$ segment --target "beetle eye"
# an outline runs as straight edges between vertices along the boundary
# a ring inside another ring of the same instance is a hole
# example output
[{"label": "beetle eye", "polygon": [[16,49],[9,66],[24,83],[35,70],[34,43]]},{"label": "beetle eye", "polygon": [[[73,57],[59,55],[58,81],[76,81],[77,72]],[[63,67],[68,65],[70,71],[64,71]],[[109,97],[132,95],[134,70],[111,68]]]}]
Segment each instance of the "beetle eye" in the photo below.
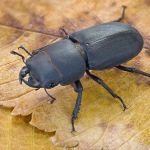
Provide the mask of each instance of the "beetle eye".
[{"label": "beetle eye", "polygon": [[47,86],[50,88],[54,87],[56,85],[53,83],[51,83]]},{"label": "beetle eye", "polygon": [[52,81],[48,81],[45,85],[44,88],[50,89],[56,86],[58,84],[56,83],[52,83]]},{"label": "beetle eye", "polygon": [[49,87],[53,87],[53,83],[51,83],[50,82]]}]

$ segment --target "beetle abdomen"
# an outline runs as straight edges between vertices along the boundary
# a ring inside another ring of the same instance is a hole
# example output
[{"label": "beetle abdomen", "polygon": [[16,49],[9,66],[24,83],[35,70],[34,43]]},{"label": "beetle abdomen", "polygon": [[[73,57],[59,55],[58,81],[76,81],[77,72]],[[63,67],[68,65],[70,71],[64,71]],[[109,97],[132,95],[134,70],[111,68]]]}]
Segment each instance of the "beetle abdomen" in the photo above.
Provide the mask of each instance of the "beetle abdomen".
[{"label": "beetle abdomen", "polygon": [[107,23],[99,25],[80,31],[76,32],[71,35],[71,38],[76,40],[77,41],[82,45],[83,44],[86,48],[84,49],[87,55],[88,61],[88,69],[97,70],[101,70],[113,67],[121,64],[131,59],[137,55],[142,50],[143,44],[143,39],[139,32],[132,27],[126,24],[118,22],[109,22],[111,23]]}]

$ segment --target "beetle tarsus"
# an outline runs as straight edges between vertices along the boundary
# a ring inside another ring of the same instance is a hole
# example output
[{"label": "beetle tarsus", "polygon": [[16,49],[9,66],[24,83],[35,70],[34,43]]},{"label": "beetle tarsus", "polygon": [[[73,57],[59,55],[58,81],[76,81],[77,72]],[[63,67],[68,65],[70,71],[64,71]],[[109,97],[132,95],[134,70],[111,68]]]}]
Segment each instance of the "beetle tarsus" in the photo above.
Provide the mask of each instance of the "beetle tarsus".
[{"label": "beetle tarsus", "polygon": [[72,129],[71,133],[76,132],[78,131],[75,130],[74,123],[74,119],[75,119],[72,114],[72,121],[71,119],[72,125]]},{"label": "beetle tarsus", "polygon": [[74,123],[74,119],[78,118],[77,117],[77,115],[79,112],[80,107],[82,98],[82,94],[83,88],[80,81],[78,80],[76,81],[72,84],[72,85],[74,89],[74,91],[78,93],[78,95],[75,107],[72,114],[72,131],[75,131]]},{"label": "beetle tarsus", "polygon": [[124,109],[123,110],[124,112],[127,108],[128,109],[121,98],[120,97],[116,95],[115,98],[118,98],[121,102],[123,106]]},{"label": "beetle tarsus", "polygon": [[49,102],[52,104],[56,99],[49,94],[46,89],[45,87],[44,89],[48,96],[52,98],[53,99]]},{"label": "beetle tarsus", "polygon": [[150,74],[136,69],[131,67],[128,67],[120,65],[115,67],[117,68],[124,71],[135,73],[139,74],[150,77]]},{"label": "beetle tarsus", "polygon": [[57,99],[54,98],[48,103],[53,104],[53,102]]},{"label": "beetle tarsus", "polygon": [[94,75],[93,75],[88,71],[90,70],[86,70],[87,75],[92,79],[103,86],[114,98],[118,98],[121,102],[123,104],[124,110],[127,108],[122,99],[113,92],[103,81],[104,80],[102,80]]}]

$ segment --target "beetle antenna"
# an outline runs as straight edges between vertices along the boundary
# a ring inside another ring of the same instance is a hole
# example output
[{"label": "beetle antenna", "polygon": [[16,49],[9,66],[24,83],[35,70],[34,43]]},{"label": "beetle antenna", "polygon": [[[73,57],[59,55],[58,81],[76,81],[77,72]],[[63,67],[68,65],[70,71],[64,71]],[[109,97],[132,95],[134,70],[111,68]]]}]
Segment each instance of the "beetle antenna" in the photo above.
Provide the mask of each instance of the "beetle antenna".
[{"label": "beetle antenna", "polygon": [[45,87],[44,89],[48,96],[52,98],[53,99],[49,102],[52,104],[56,99],[49,94],[46,89]]},{"label": "beetle antenna", "polygon": [[20,48],[23,49],[28,55],[32,56],[33,55],[29,53],[28,50],[27,50],[21,45],[22,46],[18,47],[18,51]]},{"label": "beetle antenna", "polygon": [[21,56],[24,63],[25,63],[24,59],[25,61],[25,57],[22,55],[14,51],[10,51],[11,54],[20,56],[20,58]]}]

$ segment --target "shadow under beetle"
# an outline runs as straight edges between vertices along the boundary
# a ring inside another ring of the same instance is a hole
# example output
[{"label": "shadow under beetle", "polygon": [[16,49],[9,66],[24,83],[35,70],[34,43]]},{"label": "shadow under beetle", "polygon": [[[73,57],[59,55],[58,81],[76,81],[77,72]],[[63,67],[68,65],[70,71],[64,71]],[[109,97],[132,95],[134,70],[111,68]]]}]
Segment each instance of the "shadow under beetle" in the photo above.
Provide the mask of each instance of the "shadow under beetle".
[{"label": "shadow under beetle", "polygon": [[[23,61],[26,65],[21,70],[19,75],[19,79],[20,83],[24,82],[26,84],[31,87],[38,88],[44,88],[46,93],[52,98],[51,104],[56,99],[50,95],[45,89],[51,89],[59,84],[63,86],[70,84],[73,86],[74,90],[78,95],[75,107],[73,111],[71,120],[72,124],[72,131],[75,131],[74,121],[77,117],[81,103],[82,95],[83,88],[79,79],[83,76],[85,72],[92,79],[103,86],[114,98],[118,98],[121,102],[125,110],[127,108],[122,99],[117,95],[99,78],[91,74],[88,70],[102,70],[110,68],[115,67],[122,70],[130,72],[134,72],[140,74],[150,77],[150,74],[128,67],[120,65],[126,62],[133,58],[140,53],[143,47],[143,39],[139,32],[134,28],[124,23],[120,23],[124,16],[125,5],[123,9],[122,17],[115,21],[99,25],[83,30],[74,33],[70,35],[67,34],[63,27],[62,30],[66,34],[67,38],[33,51],[31,55],[23,46],[19,47],[26,51],[31,57],[26,60],[25,63],[24,56],[14,51],[11,51],[12,54],[16,54],[22,57]],[[29,75],[28,82],[24,78],[28,73]]]}]

